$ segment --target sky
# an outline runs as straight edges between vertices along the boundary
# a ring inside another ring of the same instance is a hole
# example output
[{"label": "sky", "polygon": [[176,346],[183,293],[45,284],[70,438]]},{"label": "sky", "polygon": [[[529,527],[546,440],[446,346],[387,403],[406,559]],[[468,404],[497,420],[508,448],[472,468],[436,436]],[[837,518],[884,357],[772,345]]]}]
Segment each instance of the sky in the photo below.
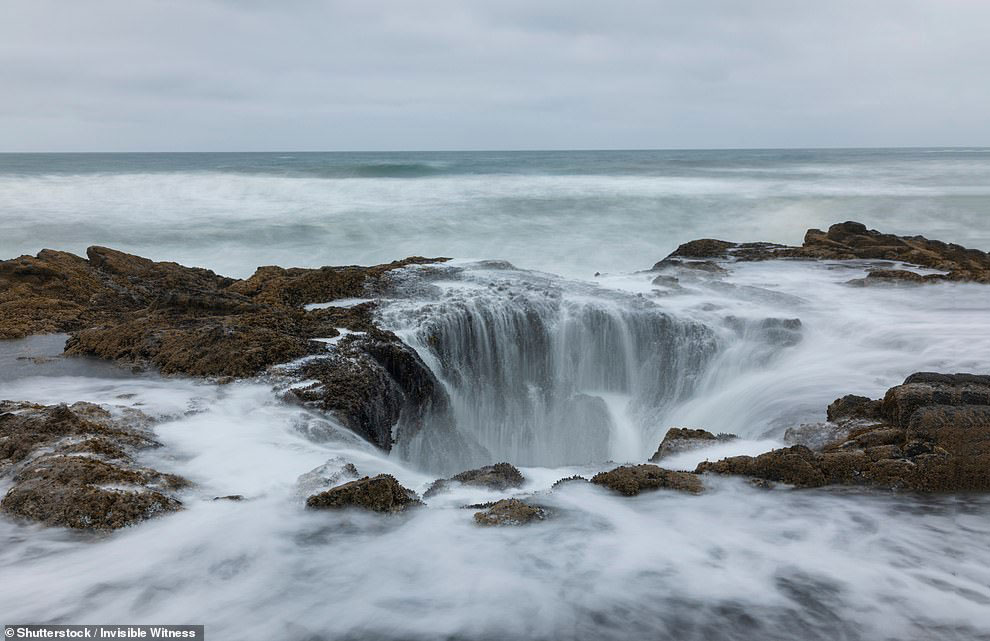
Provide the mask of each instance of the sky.
[{"label": "sky", "polygon": [[948,146],[990,146],[990,0],[505,0],[271,0],[0,0],[0,151],[161,151],[531,149]]}]

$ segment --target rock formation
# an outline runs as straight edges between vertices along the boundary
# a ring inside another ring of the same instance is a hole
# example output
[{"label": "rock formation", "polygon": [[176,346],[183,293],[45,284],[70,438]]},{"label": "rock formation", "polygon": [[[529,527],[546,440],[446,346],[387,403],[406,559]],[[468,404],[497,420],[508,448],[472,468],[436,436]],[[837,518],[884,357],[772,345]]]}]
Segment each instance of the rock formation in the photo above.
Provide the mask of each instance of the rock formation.
[{"label": "rock formation", "polygon": [[321,493],[310,496],[306,502],[307,507],[313,509],[338,509],[355,507],[382,513],[394,513],[401,512],[409,508],[423,505],[414,492],[404,487],[391,475],[381,474],[374,477],[367,477],[346,483]]},{"label": "rock formation", "polygon": [[437,479],[424,494],[425,499],[447,490],[452,483],[456,483],[501,491],[507,489],[521,487],[525,480],[520,471],[511,464],[503,462],[476,469],[462,472],[448,479]]},{"label": "rock formation", "polygon": [[505,499],[496,502],[485,510],[474,513],[474,519],[477,524],[484,526],[516,526],[546,519],[547,515],[546,509],[531,505],[517,499]]},{"label": "rock formation", "polygon": [[681,245],[665,259],[654,265],[654,271],[715,259],[745,261],[781,259],[834,260],[866,259],[902,262],[945,272],[922,276],[908,270],[875,269],[870,272],[868,277],[853,282],[858,285],[897,282],[920,283],[940,281],[966,281],[990,283],[990,253],[919,236],[898,236],[869,229],[861,223],[849,221],[832,225],[826,232],[816,229],[807,230],[802,246],[794,247],[765,242],[749,243],[737,243],[712,239],[694,240]]},{"label": "rock formation", "polygon": [[642,464],[633,466],[622,466],[606,472],[598,473],[591,479],[591,483],[604,486],[626,496],[634,496],[644,491],[660,489],[670,489],[696,493],[702,492],[704,488],[699,476],[693,473],[668,470],[654,465]]},{"label": "rock formation", "polygon": [[683,452],[710,446],[737,438],[734,434],[720,434],[716,435],[703,429],[681,428],[670,428],[664,437],[657,451],[649,460],[654,463],[666,457]]},{"label": "rock formation", "polygon": [[872,401],[863,397],[845,396],[829,405],[829,421],[843,423],[851,429],[841,438],[817,452],[804,445],[795,445],[756,456],[740,456],[700,464],[695,472],[743,475],[805,487],[832,485],[857,485],[928,492],[967,491],[990,491],[990,375],[916,373],[908,377],[903,384],[890,389],[881,401]]},{"label": "rock formation", "polygon": [[96,405],[80,402],[70,405],[45,406],[4,400],[0,404],[0,477],[10,477],[14,483],[0,503],[0,511],[55,526],[106,530],[124,527],[156,515],[181,509],[181,503],[173,493],[189,484],[184,478],[136,465],[132,455],[139,450],[158,446],[146,426],[151,419],[137,411],[129,410],[119,417]]},{"label": "rock formation", "polygon": [[[212,377],[249,377],[304,356],[321,356],[299,365],[294,372],[320,382],[288,392],[294,399],[337,416],[345,425],[386,451],[392,447],[391,428],[401,417],[406,430],[416,431],[429,413],[444,414],[448,400],[443,388],[415,353],[391,333],[374,326],[374,302],[349,308],[304,309],[307,304],[378,294],[388,290],[390,273],[397,268],[446,260],[415,257],[371,267],[326,267],[315,269],[260,267],[250,278],[239,280],[220,276],[208,270],[146,259],[103,247],[89,247],[86,258],[51,250],[0,262],[0,338],[15,338],[38,333],[69,332],[65,354],[96,356],[129,365],[153,367],[166,374]],[[319,339],[339,338],[342,330],[349,332],[333,353]]]}]

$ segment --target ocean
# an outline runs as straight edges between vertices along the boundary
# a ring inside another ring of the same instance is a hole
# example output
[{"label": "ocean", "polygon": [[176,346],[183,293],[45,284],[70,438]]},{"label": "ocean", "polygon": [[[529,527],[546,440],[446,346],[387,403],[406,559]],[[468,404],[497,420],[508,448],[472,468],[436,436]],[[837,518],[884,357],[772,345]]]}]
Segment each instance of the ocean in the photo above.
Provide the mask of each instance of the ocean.
[{"label": "ocean", "polygon": [[924,234],[990,250],[990,227],[985,220],[990,200],[990,149],[899,149],[895,150],[758,150],[686,151],[129,154],[0,154],[0,212],[5,232],[0,238],[0,255],[8,257],[49,247],[78,252],[95,243],[159,259],[201,265],[234,277],[248,276],[257,265],[375,264],[410,255],[508,260],[517,266],[584,278],[594,273],[646,269],[683,241],[703,237],[799,243],[805,230],[852,218],[892,233]]},{"label": "ocean", "polygon": [[[93,243],[245,278],[259,265],[307,266],[381,263],[411,255],[452,257],[450,264],[405,272],[394,295],[381,300],[377,319],[415,349],[450,393],[457,443],[424,429],[385,454],[350,433],[334,419],[279,400],[278,384],[264,377],[225,385],[140,374],[85,360],[18,360],[19,356],[57,355],[63,336],[0,343],[0,398],[52,403],[82,400],[140,409],[158,418],[155,437],[164,444],[140,462],[193,480],[183,511],[102,537],[0,519],[0,617],[6,622],[204,624],[210,639],[448,639],[909,640],[990,638],[990,498],[978,495],[924,496],[845,489],[762,490],[736,478],[708,478],[702,495],[660,491],[625,499],[581,483],[548,491],[555,480],[647,460],[672,425],[735,433],[740,439],[665,460],[663,465],[692,471],[699,461],[781,447],[787,427],[823,422],[827,403],[848,393],[877,397],[915,371],[988,373],[990,304],[984,284],[942,283],[915,288],[849,287],[870,268],[866,262],[777,261],[736,264],[721,278],[684,278],[677,289],[655,285],[649,268],[681,243],[700,237],[800,243],[806,229],[854,219],[886,232],[916,234],[990,250],[990,150],[980,149],[0,155],[0,252],[5,258],[49,247],[81,253]],[[555,518],[524,528],[477,528],[464,506],[504,498],[506,493],[460,486],[404,518],[306,511],[297,478],[317,467],[352,462],[362,474],[389,473],[420,494],[438,477],[501,459],[518,465],[527,479],[521,492],[551,509]],[[211,500],[232,493],[246,496],[241,502]]]}]

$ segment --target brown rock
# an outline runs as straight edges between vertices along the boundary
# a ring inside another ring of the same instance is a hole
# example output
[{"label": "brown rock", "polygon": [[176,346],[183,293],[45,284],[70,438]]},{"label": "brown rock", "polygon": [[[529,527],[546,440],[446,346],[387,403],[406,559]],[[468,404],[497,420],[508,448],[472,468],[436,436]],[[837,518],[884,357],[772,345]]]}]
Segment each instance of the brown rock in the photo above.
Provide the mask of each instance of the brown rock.
[{"label": "brown rock", "polygon": [[657,451],[649,460],[654,463],[665,457],[682,452],[709,446],[719,442],[732,440],[738,437],[732,434],[722,434],[716,435],[703,429],[683,428],[670,428],[664,437]]},{"label": "brown rock", "polygon": [[692,493],[699,493],[703,491],[703,484],[696,474],[668,470],[654,465],[643,464],[632,466],[622,466],[609,471],[596,474],[590,481],[595,484],[601,485],[627,496],[634,496],[643,491],[662,489],[671,489],[684,491]]},{"label": "brown rock", "polygon": [[[990,283],[990,254],[985,252],[918,236],[898,236],[871,230],[861,223],[849,221],[832,225],[827,232],[816,229],[808,229],[801,247],[791,247],[767,243],[734,243],[704,239],[683,244],[667,258],[674,259],[681,257],[696,258],[731,259],[739,261],[770,260],[782,258],[794,258],[816,260],[874,260],[897,261],[943,271],[948,273],[920,276],[907,270],[874,270],[865,278],[853,283],[860,285],[884,282],[911,283],[918,284],[946,280]],[[658,269],[666,263],[662,261],[653,268]]]},{"label": "brown rock", "polygon": [[426,499],[448,489],[452,481],[466,485],[482,487],[499,491],[523,486],[525,479],[519,470],[509,463],[502,462],[496,464],[462,472],[448,479],[439,479],[432,484],[423,495]]},{"label": "brown rock", "polygon": [[479,525],[486,526],[517,526],[545,519],[547,515],[546,510],[540,507],[530,505],[516,499],[503,499],[495,503],[486,510],[474,513],[475,522]]},{"label": "brown rock", "polygon": [[807,447],[800,445],[795,445],[790,447],[773,450],[755,457],[741,456],[730,457],[716,462],[701,462],[694,472],[699,473],[710,472],[720,474],[727,474],[749,476],[804,487],[816,487],[826,484],[825,476],[818,462],[818,456]]},{"label": "brown rock", "polygon": [[356,507],[382,513],[396,513],[412,507],[423,505],[414,492],[404,487],[391,475],[381,474],[374,477],[365,477],[309,497],[306,502],[307,507],[314,509],[336,509]]},{"label": "brown rock", "polygon": [[0,511],[51,525],[76,528],[113,529],[127,526],[156,515],[181,509],[181,502],[169,494],[188,485],[186,479],[135,465],[130,454],[136,450],[158,445],[143,426],[149,418],[133,410],[115,419],[103,408],[89,403],[49,406],[3,401],[0,407],[0,475],[13,474],[13,485],[0,503]]}]

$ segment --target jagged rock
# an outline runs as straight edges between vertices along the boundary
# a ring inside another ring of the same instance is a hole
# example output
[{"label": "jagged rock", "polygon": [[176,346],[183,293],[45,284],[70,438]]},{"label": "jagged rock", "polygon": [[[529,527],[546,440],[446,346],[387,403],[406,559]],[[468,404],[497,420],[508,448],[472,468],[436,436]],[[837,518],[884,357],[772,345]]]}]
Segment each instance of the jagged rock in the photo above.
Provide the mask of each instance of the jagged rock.
[{"label": "jagged rock", "polygon": [[655,465],[643,464],[632,466],[622,466],[606,472],[598,473],[591,479],[591,483],[607,487],[626,496],[634,496],[643,491],[661,489],[671,489],[684,491],[692,493],[699,493],[703,491],[703,485],[699,477],[694,473],[673,471],[662,468]]},{"label": "jagged rock", "polygon": [[[395,336],[376,327],[373,318],[374,302],[347,308],[304,309],[309,304],[387,292],[394,270],[411,265],[435,263],[447,260],[416,257],[370,267],[347,266],[312,269],[261,267],[249,279],[235,280],[207,270],[151,260],[102,247],[89,247],[86,258],[44,249],[40,254],[0,262],[0,340],[37,333],[70,332],[65,354],[95,356],[130,365],[156,368],[163,373],[210,377],[224,381],[256,375],[270,367],[308,356],[327,357],[309,361],[299,375],[320,380],[319,384],[291,392],[296,399],[336,415],[351,429],[387,451],[392,445],[390,430],[401,416],[403,430],[418,431],[429,413],[443,414],[449,401],[442,387],[418,356]],[[341,341],[346,353],[334,356],[320,340],[340,337],[339,328],[360,333]]]},{"label": "jagged rock", "polygon": [[590,481],[584,477],[577,475],[568,477],[562,478],[558,480],[552,484],[551,489],[555,489],[563,485],[574,482],[581,482],[586,483]]},{"label": "jagged rock", "polygon": [[863,397],[847,396],[837,400],[829,407],[829,418],[855,427],[846,435],[817,453],[801,445],[772,451],[755,457],[741,456],[700,464],[696,471],[750,476],[805,487],[828,485],[859,485],[930,492],[990,490],[990,377],[981,375],[918,373],[908,377],[903,384],[889,389],[882,401],[872,401]]},{"label": "jagged rock", "polygon": [[349,482],[321,493],[309,497],[306,502],[307,507],[313,509],[336,509],[356,507],[382,513],[396,513],[412,507],[423,505],[414,492],[404,487],[391,475],[381,474],[374,477],[367,477]]},{"label": "jagged rock", "polygon": [[0,503],[0,511],[52,525],[75,528],[114,529],[127,526],[156,515],[181,509],[181,502],[170,494],[188,485],[186,479],[135,465],[131,456],[133,451],[158,445],[144,426],[149,417],[132,410],[116,418],[103,408],[89,403],[50,406],[4,401],[0,406],[0,476],[12,476],[13,485]]},{"label": "jagged rock", "polygon": [[335,415],[348,427],[383,449],[389,450],[393,444],[393,426],[399,424],[404,433],[399,435],[408,438],[421,428],[428,419],[442,417],[449,411],[449,399],[444,388],[414,350],[401,342],[394,334],[372,328],[368,333],[342,338],[334,352],[304,364],[298,369],[301,378],[317,381],[310,385],[291,389],[287,394],[306,405]]},{"label": "jagged rock", "polygon": [[710,472],[720,474],[731,474],[748,476],[795,485],[801,487],[817,487],[825,484],[825,477],[818,465],[815,453],[807,447],[800,445],[795,445],[762,454],[756,457],[746,456],[729,457],[716,462],[701,462],[696,469],[696,473]]},{"label": "jagged rock", "polygon": [[874,270],[866,278],[854,283],[860,285],[884,282],[919,283],[935,282],[945,280],[990,283],[990,254],[985,252],[918,236],[899,236],[871,230],[861,223],[849,221],[832,225],[827,232],[816,229],[809,229],[800,248],[768,243],[737,243],[708,239],[695,240],[681,245],[665,259],[654,266],[654,270],[662,269],[668,260],[683,258],[730,259],[740,261],[770,260],[784,258],[820,260],[873,260],[896,261],[943,271],[948,273],[920,276],[907,270]]},{"label": "jagged rock", "polygon": [[477,524],[484,526],[517,526],[540,520],[544,520],[547,516],[546,510],[540,507],[527,504],[517,499],[505,499],[496,502],[485,510],[474,513],[474,519]]},{"label": "jagged rock", "polygon": [[827,407],[826,415],[828,420],[834,422],[843,419],[859,419],[874,420],[880,418],[880,402],[872,400],[866,397],[850,394],[835,400]]},{"label": "jagged rock", "polygon": [[703,429],[681,428],[670,428],[664,437],[657,451],[649,460],[654,463],[665,457],[691,450],[706,447],[717,443],[736,439],[736,435],[723,433],[716,435]]},{"label": "jagged rock", "polygon": [[525,479],[519,470],[514,466],[508,463],[502,462],[476,469],[462,472],[448,479],[437,479],[424,494],[425,499],[447,490],[452,482],[502,491],[507,489],[521,487]]}]

